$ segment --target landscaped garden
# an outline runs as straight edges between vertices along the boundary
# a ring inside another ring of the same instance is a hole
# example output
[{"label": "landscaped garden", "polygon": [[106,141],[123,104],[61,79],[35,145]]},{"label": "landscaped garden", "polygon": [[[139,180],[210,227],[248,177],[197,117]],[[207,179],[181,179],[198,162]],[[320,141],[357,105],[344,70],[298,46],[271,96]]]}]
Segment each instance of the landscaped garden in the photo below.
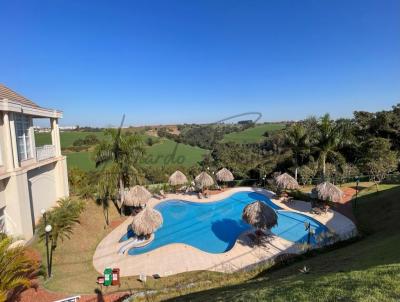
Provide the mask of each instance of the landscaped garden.
[{"label": "landscaped garden", "polygon": [[[203,301],[208,299],[253,300],[269,297],[283,301],[293,299],[306,302],[312,297],[317,297],[322,300],[328,300],[331,295],[359,300],[374,298],[384,301],[400,297],[400,282],[394,277],[400,273],[399,257],[396,244],[400,239],[397,230],[399,226],[397,218],[400,212],[400,207],[395,198],[400,192],[400,187],[395,185],[381,185],[381,192],[376,192],[374,183],[360,183],[362,197],[357,200],[356,216],[362,237],[331,250],[312,253],[301,257],[284,268],[269,270],[264,265],[252,271],[228,275],[214,272],[186,273],[159,279],[149,277],[145,285],[137,280],[137,276],[122,279],[121,288],[103,288],[104,294],[118,290],[146,291],[158,290],[154,301],[215,287],[219,289],[181,298],[181,300]],[[79,224],[75,226],[71,238],[60,242],[54,254],[54,278],[48,281],[43,281],[43,285],[50,290],[71,293],[92,293],[96,287],[95,281],[99,273],[93,268],[92,258],[97,245],[122,220],[115,208],[110,208],[110,226],[106,227],[102,213],[94,202],[88,202],[85,210],[81,216]],[[44,244],[37,241],[33,246],[41,251],[41,256],[45,259]],[[311,270],[305,275],[299,271],[305,266]],[[383,274],[387,274],[394,278],[379,278]],[[169,293],[162,293],[166,288]],[[377,202],[381,206],[376,209]],[[354,290],[355,283],[358,289]]]},{"label": "landscaped garden", "polygon": [[[46,260],[45,239],[49,234],[51,256],[50,267],[42,260],[41,286],[51,291],[62,291],[67,294],[101,292],[105,295],[118,291],[125,291],[139,299],[213,300],[288,300],[309,301],[311,297],[325,301],[331,298],[349,300],[396,300],[399,296],[397,242],[399,208],[396,197],[399,193],[399,142],[397,132],[399,111],[396,105],[393,110],[369,114],[356,112],[352,120],[332,120],[329,115],[318,118],[309,118],[281,129],[273,129],[256,144],[248,145],[225,142],[224,137],[241,129],[234,126],[191,125],[181,128],[179,134],[163,133],[161,138],[148,142],[146,136],[110,129],[97,137],[87,133],[64,148],[66,152],[77,150],[89,153],[93,164],[88,171],[71,167],[69,174],[71,199],[59,201],[59,206],[46,212],[47,222],[42,219],[31,247]],[[121,268],[121,285],[117,287],[101,287],[95,282],[107,266]],[[185,162],[166,165],[146,162],[146,156],[164,154],[159,159],[184,157]],[[384,127],[378,122],[383,118],[390,122]],[[138,281],[138,275],[147,275],[147,281]],[[181,154],[175,147],[185,146]],[[251,133],[252,127],[241,132]],[[46,230],[46,223],[54,228]],[[354,222],[359,232],[356,237]]]}]

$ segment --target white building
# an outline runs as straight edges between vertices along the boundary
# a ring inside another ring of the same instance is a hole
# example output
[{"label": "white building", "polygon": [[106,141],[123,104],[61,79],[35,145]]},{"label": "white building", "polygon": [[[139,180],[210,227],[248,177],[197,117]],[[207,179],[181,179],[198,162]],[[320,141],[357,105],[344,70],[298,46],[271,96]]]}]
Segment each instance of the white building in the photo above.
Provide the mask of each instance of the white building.
[{"label": "white building", "polygon": [[[8,234],[28,240],[33,236],[35,225],[41,217],[40,209],[48,209],[55,205],[58,199],[69,195],[66,158],[61,155],[60,137],[58,123],[58,119],[62,117],[62,112],[43,108],[1,84],[0,85],[0,227]],[[45,118],[50,119],[52,144],[36,148],[32,118]]]}]

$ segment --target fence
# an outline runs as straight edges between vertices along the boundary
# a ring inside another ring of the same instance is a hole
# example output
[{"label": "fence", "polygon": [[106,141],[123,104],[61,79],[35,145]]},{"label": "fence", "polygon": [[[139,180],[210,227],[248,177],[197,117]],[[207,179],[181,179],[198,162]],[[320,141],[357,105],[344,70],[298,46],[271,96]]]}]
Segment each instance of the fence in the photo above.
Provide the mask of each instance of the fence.
[{"label": "fence", "polygon": [[56,152],[55,151],[55,146],[53,145],[43,145],[45,146],[37,147],[36,150],[36,157],[38,161],[40,161],[45,160],[50,158],[55,157]]}]

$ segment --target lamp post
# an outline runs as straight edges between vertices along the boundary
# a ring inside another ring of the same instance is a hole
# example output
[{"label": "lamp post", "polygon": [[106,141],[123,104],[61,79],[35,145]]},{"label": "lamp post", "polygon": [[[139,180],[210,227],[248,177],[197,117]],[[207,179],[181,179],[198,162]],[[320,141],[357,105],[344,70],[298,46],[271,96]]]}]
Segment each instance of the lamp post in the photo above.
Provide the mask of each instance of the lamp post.
[{"label": "lamp post", "polygon": [[50,263],[48,247],[49,232],[51,231],[51,226],[48,226],[50,227],[49,231],[47,231],[48,227],[47,223],[47,218],[46,211],[43,207],[40,211],[42,215],[44,220],[45,230],[45,235],[46,253],[47,266],[48,272],[48,277],[50,277]]},{"label": "lamp post", "polygon": [[46,225],[45,228],[46,251],[47,259],[48,279],[49,278],[51,277],[51,264],[49,252],[49,233],[51,232],[52,228],[52,226],[50,225]]}]

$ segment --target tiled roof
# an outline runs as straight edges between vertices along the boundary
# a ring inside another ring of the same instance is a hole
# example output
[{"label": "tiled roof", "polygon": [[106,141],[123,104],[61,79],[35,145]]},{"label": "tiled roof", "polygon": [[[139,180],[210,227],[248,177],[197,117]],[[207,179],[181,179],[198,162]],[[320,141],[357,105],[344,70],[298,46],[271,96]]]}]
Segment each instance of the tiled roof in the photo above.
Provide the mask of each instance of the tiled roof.
[{"label": "tiled roof", "polygon": [[23,105],[40,108],[39,107],[39,106],[30,100],[17,93],[0,83],[0,100],[3,99],[7,99],[10,101],[18,103],[22,105]]}]

